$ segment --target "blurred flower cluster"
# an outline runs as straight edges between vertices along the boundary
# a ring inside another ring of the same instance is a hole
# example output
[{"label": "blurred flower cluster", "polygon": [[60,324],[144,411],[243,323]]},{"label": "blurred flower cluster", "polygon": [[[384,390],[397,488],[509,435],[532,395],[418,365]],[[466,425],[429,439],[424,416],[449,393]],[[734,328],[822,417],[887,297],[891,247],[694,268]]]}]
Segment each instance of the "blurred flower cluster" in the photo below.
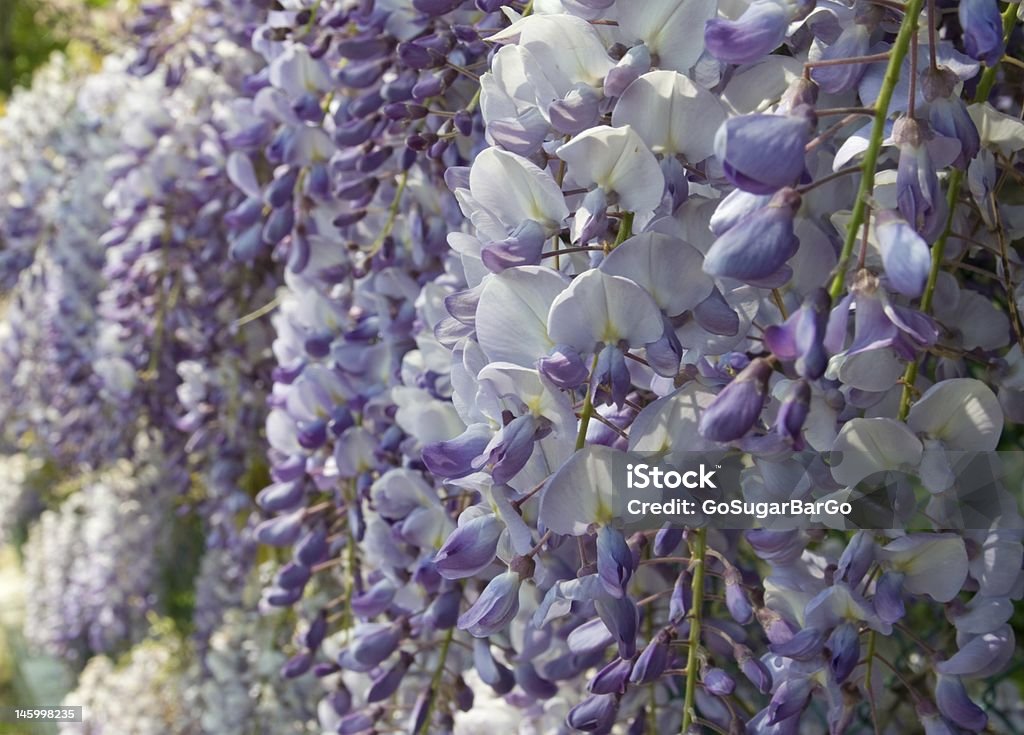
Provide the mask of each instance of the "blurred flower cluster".
[{"label": "blurred flower cluster", "polygon": [[[629,0],[321,0],[144,2],[121,51],[84,78],[53,68],[13,101],[0,129],[0,158],[14,174],[3,186],[0,261],[11,299],[0,332],[5,418],[18,447],[77,480],[21,515],[32,598],[28,638],[77,662],[133,647],[125,660],[90,659],[68,704],[84,703],[119,732],[300,733],[828,733],[1013,731],[1021,705],[1000,681],[1018,650],[1012,618],[1024,591],[1020,486],[996,487],[997,513],[962,523],[957,456],[1019,447],[1024,408],[1024,264],[1013,245],[1024,238],[1022,76],[1014,62],[1022,46],[1019,2]],[[666,460],[679,451],[745,459],[738,488],[747,502],[872,497],[897,523],[887,530],[715,529],[699,522],[626,532],[615,512],[616,471],[636,452]],[[921,505],[876,483],[893,470],[920,478]],[[171,614],[174,631],[150,628],[156,614]],[[23,130],[38,146],[8,144]]]}]

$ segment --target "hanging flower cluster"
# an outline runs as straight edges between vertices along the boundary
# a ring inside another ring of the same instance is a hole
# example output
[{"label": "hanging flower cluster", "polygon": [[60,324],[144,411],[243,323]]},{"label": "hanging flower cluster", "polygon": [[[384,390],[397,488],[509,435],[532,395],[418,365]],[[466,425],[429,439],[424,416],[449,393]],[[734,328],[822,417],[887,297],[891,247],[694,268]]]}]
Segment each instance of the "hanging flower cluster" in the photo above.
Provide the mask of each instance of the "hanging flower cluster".
[{"label": "hanging flower cluster", "polygon": [[[167,722],[164,731],[393,733],[572,732],[619,733],[1012,732],[1020,704],[984,682],[1005,675],[1017,647],[1012,615],[1024,592],[1024,519],[1011,481],[993,491],[997,512],[964,519],[962,458],[1015,446],[1024,414],[1024,268],[1013,244],[1024,237],[1020,71],[1002,60],[1020,48],[1019,3],[853,2],[650,0],[199,2],[146,4],[132,30],[134,47],[66,96],[59,74],[12,101],[11,131],[27,126],[25,109],[60,104],[33,132],[48,154],[0,145],[14,172],[3,207],[3,282],[17,286],[0,333],[0,371],[10,377],[5,412],[20,441],[66,470],[72,462],[102,473],[34,520],[26,555],[37,585],[34,640],[60,655],[115,652],[147,635],[146,614],[172,605],[155,578],[170,544],[195,545],[189,639],[172,657],[189,658],[151,705],[149,727],[187,700],[196,711]],[[701,523],[627,532],[617,514],[619,470],[636,454],[667,459],[683,451],[743,460],[738,488],[747,502],[870,496],[895,522],[890,530],[722,529]],[[920,487],[887,495],[875,480],[888,472],[915,475]],[[95,658],[67,703],[91,691]],[[144,660],[152,640],[134,648],[124,671]],[[149,690],[157,679],[138,674],[125,682]]]}]

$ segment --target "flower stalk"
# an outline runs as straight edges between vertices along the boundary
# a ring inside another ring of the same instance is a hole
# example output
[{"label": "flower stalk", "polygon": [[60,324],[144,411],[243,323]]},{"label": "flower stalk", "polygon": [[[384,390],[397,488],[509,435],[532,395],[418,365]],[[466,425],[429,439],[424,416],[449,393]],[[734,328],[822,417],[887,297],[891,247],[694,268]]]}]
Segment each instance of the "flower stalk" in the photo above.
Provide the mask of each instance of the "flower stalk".
[{"label": "flower stalk", "polygon": [[[944,229],[932,248],[929,275],[921,301],[920,310],[926,314],[930,312],[947,241],[951,235],[955,210],[965,173],[960,169],[954,169],[949,176],[947,194],[948,213]],[[912,395],[919,369],[919,363],[915,360],[908,364],[902,379],[903,387],[898,412],[898,420],[905,421],[909,413]],[[975,103],[982,103],[987,99],[994,84],[998,65],[985,68],[973,98]],[[1002,14],[1004,39],[1008,40],[1013,29],[1020,2],[1009,3]],[[1009,298],[1013,299],[1012,293]]]},{"label": "flower stalk", "polygon": [[832,301],[836,302],[843,292],[846,272],[867,210],[868,199],[873,192],[875,172],[881,148],[891,100],[900,77],[901,66],[908,53],[911,40],[915,34],[924,0],[910,0],[906,7],[906,13],[898,33],[875,105],[875,114],[871,137],[862,164],[862,178],[842,249],[829,290]]},{"label": "flower stalk", "polygon": [[701,636],[702,611],[704,596],[704,566],[706,554],[706,529],[695,530],[690,563],[692,574],[692,607],[690,615],[690,623],[686,670],[687,672],[684,697],[681,733],[685,735],[695,718],[694,705],[698,669],[697,662]]}]

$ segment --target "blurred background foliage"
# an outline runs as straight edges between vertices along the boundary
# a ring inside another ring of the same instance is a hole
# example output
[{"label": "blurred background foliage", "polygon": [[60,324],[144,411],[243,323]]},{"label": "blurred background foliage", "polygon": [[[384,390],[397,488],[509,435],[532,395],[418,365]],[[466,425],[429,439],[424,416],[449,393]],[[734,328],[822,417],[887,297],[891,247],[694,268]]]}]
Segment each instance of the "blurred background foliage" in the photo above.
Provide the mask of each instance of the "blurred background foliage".
[{"label": "blurred background foliage", "polygon": [[114,2],[110,0],[0,0],[0,105],[16,86],[28,84],[35,69],[46,61],[54,51],[66,51],[71,56],[81,59],[98,58],[104,27],[114,21]]}]

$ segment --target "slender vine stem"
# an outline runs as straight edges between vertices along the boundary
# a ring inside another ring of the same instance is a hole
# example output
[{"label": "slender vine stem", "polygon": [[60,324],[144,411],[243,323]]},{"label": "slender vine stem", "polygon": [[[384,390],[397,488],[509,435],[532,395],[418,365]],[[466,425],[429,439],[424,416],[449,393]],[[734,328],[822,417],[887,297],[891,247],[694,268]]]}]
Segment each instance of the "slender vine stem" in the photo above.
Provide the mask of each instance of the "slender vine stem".
[{"label": "slender vine stem", "polygon": [[700,645],[701,633],[702,610],[704,597],[704,564],[706,552],[706,529],[696,529],[691,551],[692,585],[692,607],[690,615],[689,643],[687,654],[687,672],[684,697],[681,733],[685,735],[695,717],[694,702],[698,672],[698,650]]},{"label": "slender vine stem", "polygon": [[876,735],[879,733],[879,726],[876,702],[872,690],[872,679],[873,661],[876,649],[876,632],[872,629],[868,635],[867,650],[866,655],[864,685],[868,700],[871,713],[873,729]]},{"label": "slender vine stem", "polygon": [[[597,388],[592,379],[586,395],[580,416],[580,424],[575,446],[577,451],[585,447],[587,430],[591,419],[594,413],[593,395]],[[597,366],[598,360],[598,355],[594,355],[590,371],[592,378]]]},{"label": "slender vine stem", "polygon": [[408,183],[408,172],[404,172],[401,176],[392,201],[388,209],[388,217],[381,231],[370,247],[367,251],[367,257],[373,257],[381,248],[393,229],[398,216],[402,197]]},{"label": "slender vine stem", "polygon": [[[592,380],[582,407],[580,417],[580,424],[575,446],[576,451],[585,447],[587,430],[594,413],[593,396],[597,388],[593,381],[593,376],[598,363],[598,355],[595,355],[592,362],[591,371]],[[611,248],[613,249],[626,240],[631,235],[634,216],[634,212],[625,212],[622,217],[616,239]]]},{"label": "slender vine stem", "polygon": [[924,0],[910,0],[906,7],[906,13],[893,46],[878,98],[875,103],[875,114],[871,137],[863,158],[861,183],[838,263],[829,290],[833,302],[839,298],[843,290],[846,272],[866,212],[867,202],[873,191],[876,166],[881,148],[891,99],[900,77],[900,71],[916,29]]},{"label": "slender vine stem", "polygon": [[632,235],[632,230],[635,214],[627,211],[623,214],[617,234],[616,238],[612,246],[612,250],[621,244]]},{"label": "slender vine stem", "polygon": [[[921,301],[920,309],[924,314],[930,312],[936,286],[944,255],[945,246],[951,234],[956,206],[964,177],[964,170],[955,168],[949,176],[947,194],[948,213],[944,229],[932,247],[929,275]],[[902,379],[903,387],[898,412],[899,421],[905,420],[909,414],[911,399],[919,369],[919,363],[915,359],[908,364]],[[988,97],[995,82],[998,65],[985,68],[973,99],[975,103],[984,102]],[[1014,26],[1020,2],[1012,2],[1007,6],[1002,15],[1004,39],[1008,40]]]},{"label": "slender vine stem", "polygon": [[449,649],[453,639],[455,628],[453,627],[447,631],[446,637],[442,640],[439,656],[439,663],[435,670],[430,683],[431,692],[426,714],[423,717],[421,725],[414,731],[413,735],[419,735],[429,724],[431,716],[433,712],[440,685],[444,672],[447,660]]}]

